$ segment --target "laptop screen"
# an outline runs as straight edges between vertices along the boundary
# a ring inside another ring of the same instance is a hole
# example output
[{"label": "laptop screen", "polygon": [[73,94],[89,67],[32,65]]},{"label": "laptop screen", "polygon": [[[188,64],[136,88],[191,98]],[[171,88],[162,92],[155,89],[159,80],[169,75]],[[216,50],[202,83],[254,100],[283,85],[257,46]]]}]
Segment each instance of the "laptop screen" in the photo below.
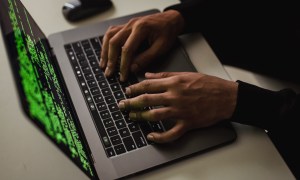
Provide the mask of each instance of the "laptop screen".
[{"label": "laptop screen", "polygon": [[91,178],[96,176],[94,169],[91,163],[89,150],[85,144],[85,140],[81,132],[81,128],[78,123],[76,115],[72,113],[71,104],[68,100],[68,95],[64,88],[62,79],[55,63],[50,55],[50,49],[45,36],[42,32],[19,0],[1,0],[0,7],[0,17],[2,32],[4,36],[7,51],[10,58],[10,63],[13,70],[24,110],[31,120],[81,169]]}]

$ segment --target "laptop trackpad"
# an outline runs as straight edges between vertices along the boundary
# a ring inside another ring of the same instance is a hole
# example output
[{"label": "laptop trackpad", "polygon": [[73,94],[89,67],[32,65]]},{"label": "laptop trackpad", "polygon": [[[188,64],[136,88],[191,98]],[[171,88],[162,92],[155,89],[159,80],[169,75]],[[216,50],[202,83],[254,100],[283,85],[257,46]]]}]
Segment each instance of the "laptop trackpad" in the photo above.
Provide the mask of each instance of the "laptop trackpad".
[{"label": "laptop trackpad", "polygon": [[138,80],[141,81],[145,79],[144,74],[146,72],[151,72],[155,73],[160,72],[196,72],[196,70],[188,56],[179,41],[176,41],[175,45],[174,46],[170,52],[156,60],[145,69],[139,74],[138,75]]}]

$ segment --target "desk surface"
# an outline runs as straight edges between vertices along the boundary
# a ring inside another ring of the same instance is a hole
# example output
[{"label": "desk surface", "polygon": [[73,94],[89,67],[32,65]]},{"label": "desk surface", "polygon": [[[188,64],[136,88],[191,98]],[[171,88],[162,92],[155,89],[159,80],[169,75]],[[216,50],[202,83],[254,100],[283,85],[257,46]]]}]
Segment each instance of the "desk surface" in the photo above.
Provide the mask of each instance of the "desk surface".
[{"label": "desk surface", "polygon": [[[2,37],[0,37],[0,135],[0,179],[50,179],[64,180],[67,179],[77,180],[88,179],[85,175],[29,121],[23,113],[20,106],[12,74],[4,47]],[[248,126],[234,124],[239,138],[233,143],[206,153],[200,154],[147,172],[136,177],[136,179],[229,179],[257,180],[274,179],[295,179],[263,130]],[[46,35],[56,32],[99,21],[106,19],[128,14],[146,9],[157,8],[161,10],[166,6],[179,2],[176,0],[154,0],[150,1],[144,0],[113,0],[114,6],[112,9],[102,14],[80,23],[71,24],[65,21],[61,12],[61,8],[66,0],[21,0],[28,9]],[[222,77],[227,78],[227,74],[222,72],[213,72],[214,67],[221,65],[201,35],[194,35],[199,40],[193,43],[185,43],[187,50],[198,70],[202,72]]]}]

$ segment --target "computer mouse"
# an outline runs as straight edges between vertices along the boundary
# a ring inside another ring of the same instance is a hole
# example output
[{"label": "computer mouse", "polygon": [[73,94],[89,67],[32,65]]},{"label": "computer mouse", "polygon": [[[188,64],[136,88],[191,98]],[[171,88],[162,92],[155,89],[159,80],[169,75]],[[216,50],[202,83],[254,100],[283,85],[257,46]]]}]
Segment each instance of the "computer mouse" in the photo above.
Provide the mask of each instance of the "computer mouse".
[{"label": "computer mouse", "polygon": [[95,1],[83,0],[77,1],[79,0],[73,0],[75,1],[68,2],[63,5],[62,11],[64,16],[68,21],[73,22],[78,21],[104,11],[108,9],[112,6],[112,2],[109,0],[101,0]]}]

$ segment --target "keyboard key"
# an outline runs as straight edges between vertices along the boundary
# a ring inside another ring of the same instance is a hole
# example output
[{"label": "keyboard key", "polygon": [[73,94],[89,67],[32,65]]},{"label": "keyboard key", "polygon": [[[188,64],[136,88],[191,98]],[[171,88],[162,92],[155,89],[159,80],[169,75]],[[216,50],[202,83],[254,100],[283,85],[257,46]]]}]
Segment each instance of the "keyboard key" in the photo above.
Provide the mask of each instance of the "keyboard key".
[{"label": "keyboard key", "polygon": [[103,120],[104,126],[107,128],[114,126],[113,120],[110,118]]},{"label": "keyboard key", "polygon": [[[99,102],[101,103],[97,103],[96,105],[98,109],[98,111],[102,111],[107,110],[107,107],[105,102]],[[106,117],[106,116],[105,115],[105,117]],[[103,117],[103,119],[104,119],[104,118]]]},{"label": "keyboard key", "polygon": [[118,134],[117,129],[115,127],[111,127],[107,129],[107,132],[109,136],[114,136]]},{"label": "keyboard key", "polygon": [[94,75],[93,77],[92,73],[88,73],[84,75],[84,76],[87,81],[90,80],[94,79]]},{"label": "keyboard key", "polygon": [[91,38],[90,41],[94,49],[101,49],[100,41],[96,36],[95,38]]},{"label": "keyboard key", "polygon": [[114,136],[110,138],[113,145],[121,144],[122,142],[121,137],[119,135],[115,135],[117,136]]},{"label": "keyboard key", "polygon": [[121,90],[120,86],[116,83],[112,84],[110,86],[113,92],[114,91],[115,92]]},{"label": "keyboard key", "polygon": [[102,96],[103,95],[95,95],[97,96],[93,96],[95,103],[105,102],[104,101],[104,100]]},{"label": "keyboard key", "polygon": [[119,144],[119,145],[114,146],[115,151],[117,155],[121,154],[126,152],[125,148],[123,144]]},{"label": "keyboard key", "polygon": [[125,137],[127,138],[123,138],[123,140],[126,150],[129,151],[136,149],[136,146],[132,138],[133,137]]},{"label": "keyboard key", "polygon": [[132,135],[134,139],[134,141],[135,141],[138,148],[142,147],[147,145],[147,144],[141,132],[139,131],[132,133]]},{"label": "keyboard key", "polygon": [[107,82],[106,81],[103,81],[99,82],[99,85],[101,89],[107,88],[108,86]]},{"label": "keyboard key", "polygon": [[95,76],[98,82],[100,81],[104,81],[105,79],[104,74],[102,73],[100,73],[96,75]]},{"label": "keyboard key", "polygon": [[122,120],[115,121],[116,127],[119,129],[126,127],[125,121],[121,119]]},{"label": "keyboard key", "polygon": [[117,112],[113,112],[111,113],[113,118],[115,121],[121,119],[122,119],[122,115],[120,111],[115,111]]},{"label": "keyboard key", "polygon": [[110,112],[114,112],[119,110],[118,105],[115,103],[108,105],[108,107],[110,111]]},{"label": "keyboard key", "polygon": [[78,53],[82,53],[83,52],[81,46],[80,42],[75,42],[77,43],[72,43],[72,46],[75,52]]},{"label": "keyboard key", "polygon": [[103,120],[104,119],[110,118],[110,114],[108,110],[105,110],[100,112],[100,116]]},{"label": "keyboard key", "polygon": [[161,122],[150,122],[151,127],[154,132],[163,132],[164,130],[161,124],[159,123]]},{"label": "keyboard key", "polygon": [[90,90],[92,94],[92,95],[96,95],[100,94],[100,89],[97,87],[93,87],[95,88],[91,88]]},{"label": "keyboard key", "polygon": [[125,99],[125,98],[122,91],[116,91],[118,92],[114,92],[114,95],[116,99]]},{"label": "keyboard key", "polygon": [[114,96],[107,96],[106,95],[105,100],[107,104],[115,103],[115,101],[113,97]]},{"label": "keyboard key", "polygon": [[105,147],[110,147],[111,145],[111,144],[107,136],[106,136],[102,138],[103,140],[103,144],[104,142]]},{"label": "keyboard key", "polygon": [[90,80],[88,81],[87,82],[88,86],[91,88],[97,86],[97,84],[95,80]]},{"label": "keyboard key", "polygon": [[131,132],[134,132],[139,130],[138,125],[137,123],[132,123],[128,124],[128,127]]},{"label": "keyboard key", "polygon": [[111,90],[109,88],[106,88],[102,89],[101,93],[102,91],[103,96],[107,96],[112,95]]},{"label": "keyboard key", "polygon": [[128,129],[129,128],[124,128],[119,130],[119,135],[120,133],[121,137],[126,137],[130,135],[130,133]]},{"label": "keyboard key", "polygon": [[107,148],[106,151],[108,157],[112,157],[115,156],[115,152],[114,152],[113,148]]}]

